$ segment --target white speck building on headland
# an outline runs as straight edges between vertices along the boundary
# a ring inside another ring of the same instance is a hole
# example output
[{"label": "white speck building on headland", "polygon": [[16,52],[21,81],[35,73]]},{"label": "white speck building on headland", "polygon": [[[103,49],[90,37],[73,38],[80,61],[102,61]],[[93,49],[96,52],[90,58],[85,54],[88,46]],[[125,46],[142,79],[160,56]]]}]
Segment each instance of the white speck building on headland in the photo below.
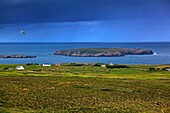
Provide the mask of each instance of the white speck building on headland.
[{"label": "white speck building on headland", "polygon": [[51,64],[43,64],[43,66],[48,67],[46,66],[51,66]]},{"label": "white speck building on headland", "polygon": [[19,70],[24,70],[24,67],[22,66],[18,66],[14,69]]}]

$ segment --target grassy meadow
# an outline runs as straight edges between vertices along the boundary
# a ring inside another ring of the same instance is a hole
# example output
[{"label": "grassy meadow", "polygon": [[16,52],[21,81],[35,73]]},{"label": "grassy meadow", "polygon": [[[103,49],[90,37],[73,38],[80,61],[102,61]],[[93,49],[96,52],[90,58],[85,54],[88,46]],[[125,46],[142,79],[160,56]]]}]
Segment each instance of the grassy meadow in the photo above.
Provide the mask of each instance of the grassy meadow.
[{"label": "grassy meadow", "polygon": [[8,112],[15,113],[29,112],[60,113],[120,113],[126,112],[133,113],[141,112],[142,113],[170,113],[170,72],[162,70],[165,67],[170,67],[170,65],[126,65],[130,68],[106,68],[94,66],[93,65],[81,66],[64,65],[58,66],[53,65],[50,67],[45,67],[37,65],[22,65],[26,69],[22,70],[14,70],[17,65],[11,64],[5,64],[7,65],[0,64],[0,112],[4,113]]}]

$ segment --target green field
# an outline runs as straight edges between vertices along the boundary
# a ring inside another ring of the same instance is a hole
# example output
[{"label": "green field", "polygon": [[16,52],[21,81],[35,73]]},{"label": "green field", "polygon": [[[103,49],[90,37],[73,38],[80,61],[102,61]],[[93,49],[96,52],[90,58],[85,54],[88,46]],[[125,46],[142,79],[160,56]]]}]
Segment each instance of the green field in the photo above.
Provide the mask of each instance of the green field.
[{"label": "green field", "polygon": [[[4,65],[0,64],[0,112],[4,113],[9,112],[15,113],[30,112],[49,112],[51,113],[56,112],[63,113],[67,112],[72,113],[103,113],[107,112],[112,113],[120,113],[124,112],[135,113],[139,112],[146,113],[170,113],[170,72],[161,70],[165,67],[170,67],[170,65],[126,65],[130,68],[113,68],[113,69],[98,67],[92,65],[84,66],[74,66],[64,65],[57,67],[54,64],[50,67],[45,67],[37,65],[23,65],[25,68],[25,70],[19,71],[15,70],[16,65]],[[150,68],[154,68],[156,70],[150,70]],[[4,68],[12,68],[9,70]]]}]

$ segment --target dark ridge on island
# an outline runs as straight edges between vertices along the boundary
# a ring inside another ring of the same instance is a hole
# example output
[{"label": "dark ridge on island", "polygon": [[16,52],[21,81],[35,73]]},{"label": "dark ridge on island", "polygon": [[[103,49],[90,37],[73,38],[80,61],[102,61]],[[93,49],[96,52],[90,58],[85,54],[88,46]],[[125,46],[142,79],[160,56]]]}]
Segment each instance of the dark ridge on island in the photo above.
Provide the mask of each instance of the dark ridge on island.
[{"label": "dark ridge on island", "polygon": [[32,56],[20,55],[0,55],[0,58],[36,58],[38,56]]},{"label": "dark ridge on island", "polygon": [[83,57],[118,57],[128,55],[149,55],[153,54],[153,51],[151,50],[147,50],[136,48],[74,48],[76,49],[62,50],[58,50],[53,54],[56,55],[63,55],[68,56]]}]

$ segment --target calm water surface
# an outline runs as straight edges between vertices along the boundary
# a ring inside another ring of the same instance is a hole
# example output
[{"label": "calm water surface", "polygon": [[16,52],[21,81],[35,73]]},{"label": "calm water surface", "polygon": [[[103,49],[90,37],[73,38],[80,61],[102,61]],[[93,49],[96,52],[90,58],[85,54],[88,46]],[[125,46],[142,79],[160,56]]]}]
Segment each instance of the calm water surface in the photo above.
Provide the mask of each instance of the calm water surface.
[{"label": "calm water surface", "polygon": [[[0,43],[0,55],[11,55],[15,54],[26,55],[33,55],[37,56],[37,58],[31,59],[30,58],[26,59],[27,58],[21,59],[8,59],[0,58],[0,64],[17,64],[36,63],[55,63],[60,62],[58,63],[73,62],[98,62],[109,63],[111,62],[117,64],[170,64],[170,42],[164,43],[166,42],[161,42],[163,43]],[[60,56],[52,55],[56,50],[71,49],[73,48],[134,48],[149,49],[154,50],[152,51],[160,54],[158,55],[130,55],[123,57],[76,57]]]}]

